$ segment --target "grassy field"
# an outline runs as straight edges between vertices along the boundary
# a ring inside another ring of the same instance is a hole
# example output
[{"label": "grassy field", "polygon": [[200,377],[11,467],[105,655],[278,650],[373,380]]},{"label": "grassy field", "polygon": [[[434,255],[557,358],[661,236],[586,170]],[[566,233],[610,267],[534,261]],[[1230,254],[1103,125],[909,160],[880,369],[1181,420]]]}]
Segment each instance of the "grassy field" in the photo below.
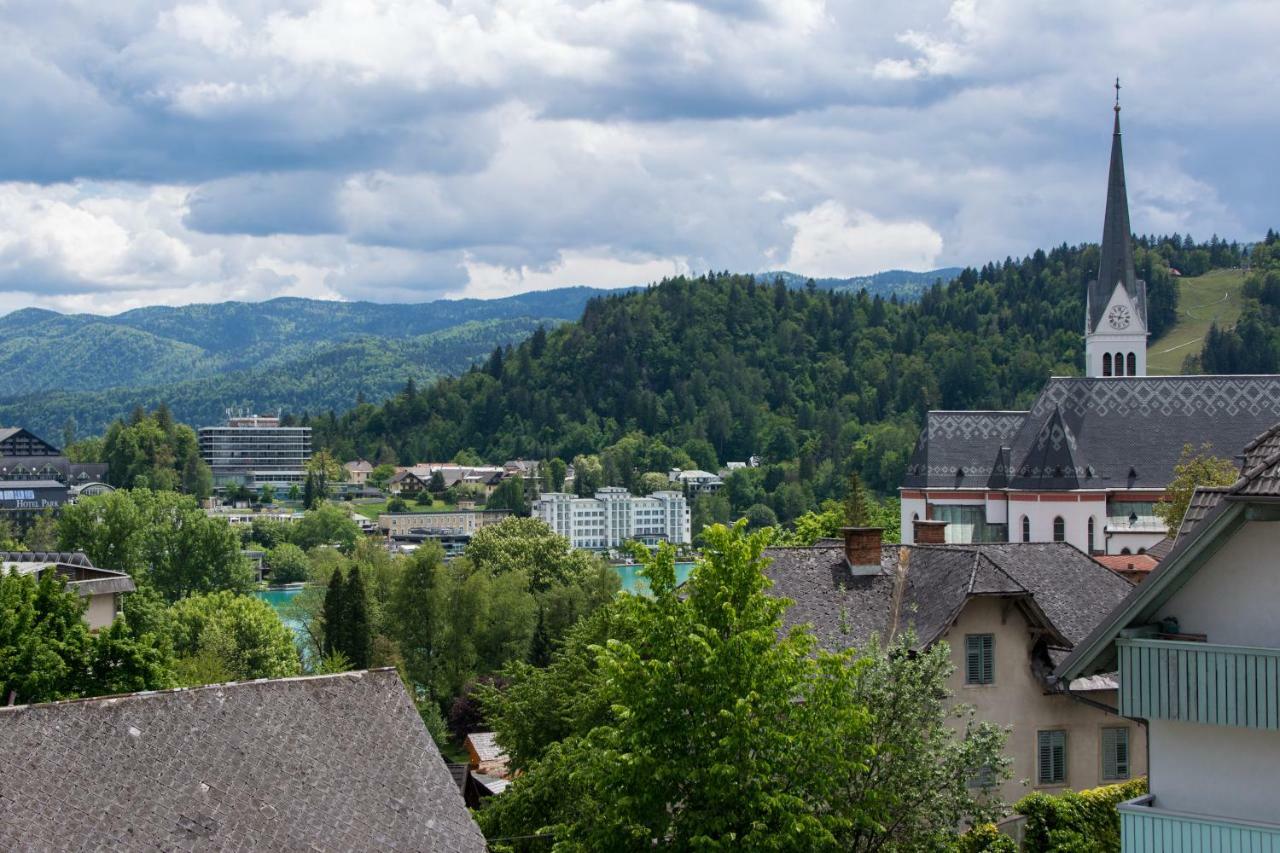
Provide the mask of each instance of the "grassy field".
[{"label": "grassy field", "polygon": [[1184,359],[1189,354],[1198,354],[1203,340],[1212,322],[1216,321],[1220,327],[1234,324],[1241,311],[1241,291],[1244,279],[1242,270],[1212,270],[1203,276],[1183,278],[1179,283],[1178,323],[1148,349],[1148,375],[1177,375]]},{"label": "grassy field", "polygon": [[[387,512],[387,500],[369,502],[363,501],[353,501],[350,506],[358,513],[375,522],[379,514]],[[436,499],[429,508],[420,506],[412,499],[406,499],[407,509],[413,512],[448,512],[456,510],[456,505],[444,503]]]}]

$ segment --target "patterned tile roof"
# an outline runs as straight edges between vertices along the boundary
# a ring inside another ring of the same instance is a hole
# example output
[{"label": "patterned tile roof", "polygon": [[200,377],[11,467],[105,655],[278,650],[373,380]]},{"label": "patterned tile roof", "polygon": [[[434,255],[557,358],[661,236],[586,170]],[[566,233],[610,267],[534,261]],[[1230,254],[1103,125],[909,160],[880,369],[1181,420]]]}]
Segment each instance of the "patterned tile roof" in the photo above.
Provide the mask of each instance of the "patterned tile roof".
[{"label": "patterned tile roof", "polygon": [[[1030,410],[1024,413],[954,412],[929,413],[903,483],[904,487],[1004,487],[1028,489],[1098,488],[1102,489],[1161,488],[1167,486],[1184,445],[1210,444],[1217,454],[1230,453],[1280,421],[1280,376],[1181,376],[1113,378],[1050,378]],[[989,423],[997,413],[1005,426],[1022,419],[1015,436]],[[1001,447],[1009,447],[1008,464],[1001,466]]]},{"label": "patterned tile roof", "polygon": [[395,672],[388,669],[321,677],[269,680],[0,709],[0,750],[8,764],[0,779],[0,849],[222,850],[401,850],[482,853],[486,845],[442,759]]}]

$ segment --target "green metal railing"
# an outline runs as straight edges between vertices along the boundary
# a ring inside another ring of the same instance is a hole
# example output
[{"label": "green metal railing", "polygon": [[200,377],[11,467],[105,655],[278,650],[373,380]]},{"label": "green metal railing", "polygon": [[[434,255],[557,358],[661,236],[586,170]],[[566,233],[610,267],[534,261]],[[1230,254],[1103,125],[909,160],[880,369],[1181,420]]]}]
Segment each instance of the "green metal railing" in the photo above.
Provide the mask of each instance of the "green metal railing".
[{"label": "green metal railing", "polygon": [[1280,853],[1280,825],[1241,821],[1165,810],[1154,807],[1154,796],[1148,795],[1120,804],[1122,853],[1238,853]]},{"label": "green metal railing", "polygon": [[1192,642],[1146,639],[1119,639],[1120,684],[1119,711],[1125,716],[1280,731],[1280,649],[1229,646]]}]

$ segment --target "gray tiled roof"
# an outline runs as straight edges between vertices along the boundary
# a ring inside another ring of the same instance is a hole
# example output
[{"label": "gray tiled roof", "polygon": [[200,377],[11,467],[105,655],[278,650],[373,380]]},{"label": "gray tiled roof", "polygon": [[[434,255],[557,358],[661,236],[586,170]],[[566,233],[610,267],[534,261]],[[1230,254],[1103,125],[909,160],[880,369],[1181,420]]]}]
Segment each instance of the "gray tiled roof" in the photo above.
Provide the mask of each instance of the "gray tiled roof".
[{"label": "gray tiled roof", "polygon": [[[1067,645],[1076,642],[1132,589],[1128,582],[1065,542],[934,546],[883,546],[880,574],[858,577],[849,572],[842,548],[773,548],[765,552],[772,561],[766,572],[774,583],[770,593],[794,601],[785,616],[785,625],[810,624],[823,648],[838,649],[864,645],[873,633],[884,639],[891,624],[896,632],[912,627],[923,644],[931,642],[948,629],[967,600],[973,596],[1003,596],[1023,599],[1033,618],[1043,618]],[[897,577],[904,576],[898,614],[893,613]]]},{"label": "gray tiled roof", "polygon": [[377,670],[332,676],[261,681],[0,709],[0,750],[8,765],[0,778],[0,849],[220,850],[356,850],[485,851],[485,843],[443,761],[394,670]]},{"label": "gray tiled roof", "polygon": [[1192,495],[1177,532],[1177,538],[1181,538],[1190,534],[1201,521],[1219,504],[1221,500],[1229,491],[1229,487],[1197,487]]},{"label": "gray tiled roof", "polygon": [[[1180,376],[1120,378],[1050,378],[1029,412],[1014,413],[974,412],[929,412],[902,485],[908,488],[937,487],[1044,489],[1081,488],[1164,488],[1170,481],[1184,445],[1210,444],[1216,454],[1229,454],[1280,421],[1280,376]],[[1002,466],[1001,447],[1009,447],[1008,462]]]}]

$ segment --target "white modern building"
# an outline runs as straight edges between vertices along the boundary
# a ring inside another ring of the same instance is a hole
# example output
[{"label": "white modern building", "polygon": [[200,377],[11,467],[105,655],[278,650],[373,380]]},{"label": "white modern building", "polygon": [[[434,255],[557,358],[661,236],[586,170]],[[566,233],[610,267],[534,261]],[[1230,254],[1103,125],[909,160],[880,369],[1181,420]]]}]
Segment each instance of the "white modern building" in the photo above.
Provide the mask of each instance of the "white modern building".
[{"label": "white modern building", "polygon": [[684,470],[675,467],[668,472],[668,478],[671,483],[679,486],[691,493],[716,493],[724,486],[723,480],[719,475],[703,470]]},{"label": "white modern building", "polygon": [[305,467],[311,456],[311,431],[310,427],[282,426],[278,417],[253,416],[229,417],[226,425],[200,428],[199,445],[202,458],[211,467],[215,488],[223,489],[242,485],[255,490],[267,485],[278,489],[305,482]]},{"label": "white modern building", "polygon": [[665,541],[674,544],[688,544],[692,541],[690,508],[682,493],[675,491],[660,491],[644,497],[636,497],[620,486],[599,489],[594,497],[583,498],[567,493],[542,493],[532,507],[532,516],[546,522],[555,532],[568,538],[572,547],[586,549],[601,549],[617,547],[629,541],[638,541],[651,546]]}]

